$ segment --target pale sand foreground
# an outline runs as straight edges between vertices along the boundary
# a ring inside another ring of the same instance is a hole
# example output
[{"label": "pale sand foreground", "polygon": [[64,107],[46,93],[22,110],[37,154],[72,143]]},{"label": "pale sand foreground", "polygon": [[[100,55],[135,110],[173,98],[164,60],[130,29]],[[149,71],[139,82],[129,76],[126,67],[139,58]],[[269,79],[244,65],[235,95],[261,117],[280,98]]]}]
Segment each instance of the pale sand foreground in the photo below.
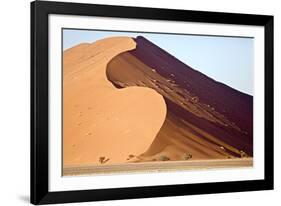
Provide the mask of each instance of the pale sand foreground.
[{"label": "pale sand foreground", "polygon": [[164,122],[166,114],[166,105],[162,96],[153,89],[142,87],[133,87],[120,89],[115,88],[106,76],[106,66],[111,59],[120,53],[135,48],[136,44],[131,38],[123,37],[114,37],[100,40],[92,44],[81,44],[65,51],[63,58],[63,140],[63,166],[65,167],[77,164],[81,165],[90,164],[95,164],[97,165],[102,163],[113,164],[126,162],[130,155],[138,156],[148,149],[152,143]]},{"label": "pale sand foreground", "polygon": [[120,164],[116,165],[106,165],[98,166],[94,165],[76,166],[74,165],[70,167],[64,167],[63,175],[67,176],[86,175],[102,174],[119,173],[125,172],[129,173],[146,172],[155,172],[187,170],[206,169],[234,168],[253,167],[253,158],[235,158],[233,159],[223,159],[201,160],[175,161],[153,162],[142,162],[137,164],[133,163]]}]

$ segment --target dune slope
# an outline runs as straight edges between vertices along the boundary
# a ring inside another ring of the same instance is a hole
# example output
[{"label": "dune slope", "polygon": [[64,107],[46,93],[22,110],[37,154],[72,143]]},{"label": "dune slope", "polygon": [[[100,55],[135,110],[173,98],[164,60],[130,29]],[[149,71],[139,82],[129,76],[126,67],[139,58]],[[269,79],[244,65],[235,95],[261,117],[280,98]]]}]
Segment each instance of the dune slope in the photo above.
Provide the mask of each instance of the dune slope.
[{"label": "dune slope", "polygon": [[166,114],[166,105],[162,96],[153,89],[141,87],[131,87],[122,89],[118,89],[106,78],[106,68],[109,61],[117,55],[125,51],[131,50],[135,48],[136,44],[133,39],[125,37],[114,37],[105,39],[89,44],[81,44],[65,51],[63,55],[63,161],[64,167],[69,166],[92,164],[107,164],[124,163],[134,156],[138,156],[148,149],[154,140],[164,122]]},{"label": "dune slope", "polygon": [[252,96],[242,93],[212,79],[186,65],[148,40],[142,37],[137,37],[135,41],[137,45],[136,49],[122,53],[115,57],[108,63],[106,73],[108,79],[118,88],[124,88],[133,86],[146,87],[152,88],[164,97],[167,107],[167,115],[165,121],[153,143],[148,150],[141,155],[139,161],[164,160],[212,159],[243,157],[253,155],[253,133],[252,129],[253,119],[253,100]]}]

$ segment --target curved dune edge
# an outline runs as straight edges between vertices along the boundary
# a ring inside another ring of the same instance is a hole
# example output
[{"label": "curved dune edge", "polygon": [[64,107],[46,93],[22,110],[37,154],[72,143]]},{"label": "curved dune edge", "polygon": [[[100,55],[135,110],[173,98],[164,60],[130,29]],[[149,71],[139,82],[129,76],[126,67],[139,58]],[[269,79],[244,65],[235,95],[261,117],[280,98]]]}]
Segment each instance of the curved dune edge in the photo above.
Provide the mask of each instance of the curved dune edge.
[{"label": "curved dune edge", "polygon": [[[171,160],[175,160],[179,161],[189,157],[187,156],[192,154],[192,160],[217,159],[223,159],[233,157],[232,154],[226,151],[227,149],[234,153],[239,151],[236,149],[212,136],[205,131],[198,128],[196,126],[176,115],[174,109],[170,108],[167,112],[166,119],[157,136],[147,151],[146,151],[137,159],[133,159],[134,162],[155,161]],[[123,52],[112,59],[108,64],[106,72],[108,79],[118,88],[130,88],[133,86],[137,86],[145,88],[152,88],[162,94],[166,99],[166,106],[169,102],[169,95],[171,95],[164,90],[160,89],[170,86],[164,82],[167,80],[149,67],[127,52]],[[179,96],[175,95],[173,97],[173,101],[180,102]],[[123,68],[123,72],[120,72],[118,68]],[[178,103],[176,107],[180,107],[180,103]],[[170,93],[174,94],[175,92]]]},{"label": "curved dune edge", "polygon": [[[155,49],[155,46],[145,40],[142,44],[138,42],[136,49],[129,52],[124,52],[114,57],[108,64],[106,72],[108,79],[118,88],[123,88],[135,86],[152,88],[164,97],[168,109],[165,121],[150,148],[137,159],[132,160],[132,162],[179,160],[229,159],[248,156],[246,153],[231,143],[225,141],[224,135],[229,135],[225,137],[237,138],[236,134],[243,136],[242,131],[225,116],[215,110],[211,101],[205,103],[192,95],[192,91],[188,87],[184,87],[177,82],[181,74],[174,68],[162,73],[158,72],[167,64],[175,60],[163,55],[163,51]],[[152,67],[145,63],[146,58],[155,60],[153,63],[155,67]],[[162,63],[164,66],[160,69],[156,69],[157,64]],[[200,82],[197,84],[193,82],[195,86],[201,87]],[[148,57],[138,58],[148,53]],[[137,37],[137,39],[145,39],[142,37]],[[122,67],[122,73],[118,70]],[[155,55],[152,51],[155,50]]]},{"label": "curved dune edge", "polygon": [[107,63],[117,55],[123,52],[137,48],[134,40],[128,37],[115,37],[103,39],[91,44],[81,44],[65,51],[63,55],[63,162],[64,166],[92,164],[115,164],[127,162],[134,156],[138,156],[147,150],[154,140],[165,120],[166,114],[166,105],[162,96],[153,89],[140,87],[131,87],[123,89],[116,89],[106,77],[106,71]]}]

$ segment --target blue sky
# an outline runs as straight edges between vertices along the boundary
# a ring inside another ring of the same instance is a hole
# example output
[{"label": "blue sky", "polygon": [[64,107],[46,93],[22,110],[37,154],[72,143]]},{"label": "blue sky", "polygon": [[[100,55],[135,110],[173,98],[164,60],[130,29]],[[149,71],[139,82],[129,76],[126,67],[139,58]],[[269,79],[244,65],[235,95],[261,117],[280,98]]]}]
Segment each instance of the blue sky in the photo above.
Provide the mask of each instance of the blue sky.
[{"label": "blue sky", "polygon": [[186,64],[212,78],[242,92],[253,95],[254,47],[254,39],[250,38],[232,37],[205,36],[195,35],[162,34],[156,33],[126,32],[97,31],[93,30],[79,30],[63,29],[63,50],[67,49],[81,43],[91,43],[104,38],[114,36],[128,36],[130,37],[143,36],[152,42],[168,52]]}]

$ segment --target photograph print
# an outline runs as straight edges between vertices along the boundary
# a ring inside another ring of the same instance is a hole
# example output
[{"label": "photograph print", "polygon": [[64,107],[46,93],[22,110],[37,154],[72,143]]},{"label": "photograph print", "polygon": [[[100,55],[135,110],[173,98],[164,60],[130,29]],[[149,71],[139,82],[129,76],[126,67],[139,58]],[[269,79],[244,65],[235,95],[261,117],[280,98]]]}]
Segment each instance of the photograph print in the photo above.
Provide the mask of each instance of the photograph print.
[{"label": "photograph print", "polygon": [[220,36],[161,33],[154,33],[122,31],[90,30],[62,28],[62,54],[63,66],[62,70],[63,110],[62,126],[63,130],[62,141],[63,175],[67,176],[80,175],[88,175],[100,173],[183,170],[253,167],[253,82],[254,60],[254,39],[249,37]]}]

